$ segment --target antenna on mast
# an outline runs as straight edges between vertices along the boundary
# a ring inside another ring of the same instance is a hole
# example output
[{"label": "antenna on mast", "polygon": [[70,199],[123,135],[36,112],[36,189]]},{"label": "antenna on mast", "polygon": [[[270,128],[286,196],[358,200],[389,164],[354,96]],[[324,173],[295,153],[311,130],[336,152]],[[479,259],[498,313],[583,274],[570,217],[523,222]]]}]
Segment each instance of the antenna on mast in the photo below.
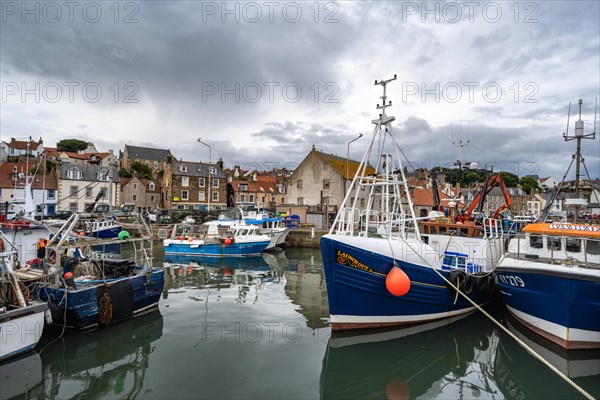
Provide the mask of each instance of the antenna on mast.
[{"label": "antenna on mast", "polygon": [[[458,166],[459,170],[462,170],[462,149],[468,146],[470,142],[471,141],[467,140],[464,143],[462,139],[460,139],[460,134],[462,134],[462,121],[460,121],[460,132],[458,136],[460,140],[456,141],[451,142],[456,149],[457,147],[457,161],[453,164]],[[469,121],[467,121],[467,134],[468,136],[469,126]],[[451,132],[452,130],[452,124],[451,126]]]}]

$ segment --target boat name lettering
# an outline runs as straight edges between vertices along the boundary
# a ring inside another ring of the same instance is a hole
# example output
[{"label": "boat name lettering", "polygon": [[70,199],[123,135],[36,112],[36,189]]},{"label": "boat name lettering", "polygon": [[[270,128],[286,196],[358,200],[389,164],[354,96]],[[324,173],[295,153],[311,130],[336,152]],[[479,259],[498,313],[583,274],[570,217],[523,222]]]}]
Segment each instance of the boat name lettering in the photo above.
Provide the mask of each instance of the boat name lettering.
[{"label": "boat name lettering", "polygon": [[337,253],[337,261],[339,264],[362,270],[369,272],[374,272],[374,270],[360,262],[355,258],[347,253],[337,249],[336,255]]},{"label": "boat name lettering", "polygon": [[507,275],[498,275],[499,278],[502,283],[517,287],[525,287],[525,282],[519,276]]},{"label": "boat name lettering", "polygon": [[579,225],[557,224],[551,224],[549,227],[550,229],[561,230],[587,231],[592,232],[600,232],[600,227],[593,226]]}]

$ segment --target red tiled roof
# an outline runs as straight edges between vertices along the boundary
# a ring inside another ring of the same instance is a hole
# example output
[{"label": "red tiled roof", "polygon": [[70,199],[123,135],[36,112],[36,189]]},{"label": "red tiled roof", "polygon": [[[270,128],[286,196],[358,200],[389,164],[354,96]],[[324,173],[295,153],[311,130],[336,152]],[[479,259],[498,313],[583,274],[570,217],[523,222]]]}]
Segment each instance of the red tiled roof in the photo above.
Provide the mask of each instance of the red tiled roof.
[{"label": "red tiled roof", "polygon": [[[17,169],[18,173],[26,174],[26,168],[27,164],[23,162],[18,163],[4,163],[0,165],[0,188],[15,188],[15,183],[13,180],[13,166],[17,164]],[[56,176],[52,175],[42,176],[44,175],[36,175],[32,182],[32,188],[37,189],[56,190],[58,187]],[[16,185],[18,188],[22,188],[25,182],[24,176],[23,179],[17,179]],[[34,167],[30,163],[29,168],[31,169]]]},{"label": "red tiled roof", "polygon": [[16,140],[13,138],[11,138],[11,142],[7,144],[9,148],[11,148],[21,150],[27,150],[29,145],[29,150],[32,151],[36,151],[39,146],[39,142],[31,141],[20,141]]}]

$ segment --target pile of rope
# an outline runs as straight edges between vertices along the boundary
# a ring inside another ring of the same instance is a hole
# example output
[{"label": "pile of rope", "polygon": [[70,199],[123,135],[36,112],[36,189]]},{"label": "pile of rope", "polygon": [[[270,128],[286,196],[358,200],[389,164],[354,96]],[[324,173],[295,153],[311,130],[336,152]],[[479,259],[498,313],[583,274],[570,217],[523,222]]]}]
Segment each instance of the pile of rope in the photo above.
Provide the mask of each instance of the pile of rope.
[{"label": "pile of rope", "polygon": [[104,285],[104,290],[105,290],[103,294],[99,300],[99,326],[106,326],[110,324],[112,320],[112,307],[113,309],[112,301],[110,297],[108,285]]},{"label": "pile of rope", "polygon": [[72,271],[75,279],[76,278],[84,276],[88,277],[92,277],[95,279],[101,279],[103,276],[102,270],[97,266],[97,264],[91,261],[80,261],[77,265],[73,267]]}]

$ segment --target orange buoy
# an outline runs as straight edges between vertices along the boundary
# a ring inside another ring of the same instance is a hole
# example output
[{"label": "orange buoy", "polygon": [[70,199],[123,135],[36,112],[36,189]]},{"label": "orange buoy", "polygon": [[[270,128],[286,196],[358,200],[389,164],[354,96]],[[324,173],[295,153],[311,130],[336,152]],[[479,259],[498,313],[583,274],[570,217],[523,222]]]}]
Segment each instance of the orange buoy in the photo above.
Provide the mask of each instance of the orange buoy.
[{"label": "orange buoy", "polygon": [[410,280],[406,273],[399,268],[398,266],[394,265],[388,274],[386,278],[386,287],[389,292],[395,296],[402,296],[406,294],[410,289]]},{"label": "orange buoy", "polygon": [[390,381],[386,386],[385,392],[389,400],[408,400],[410,397],[410,390],[407,384],[400,379],[396,378]]},{"label": "orange buoy", "polygon": [[224,244],[228,245],[232,244],[232,240],[231,238],[227,238],[224,240]]}]

